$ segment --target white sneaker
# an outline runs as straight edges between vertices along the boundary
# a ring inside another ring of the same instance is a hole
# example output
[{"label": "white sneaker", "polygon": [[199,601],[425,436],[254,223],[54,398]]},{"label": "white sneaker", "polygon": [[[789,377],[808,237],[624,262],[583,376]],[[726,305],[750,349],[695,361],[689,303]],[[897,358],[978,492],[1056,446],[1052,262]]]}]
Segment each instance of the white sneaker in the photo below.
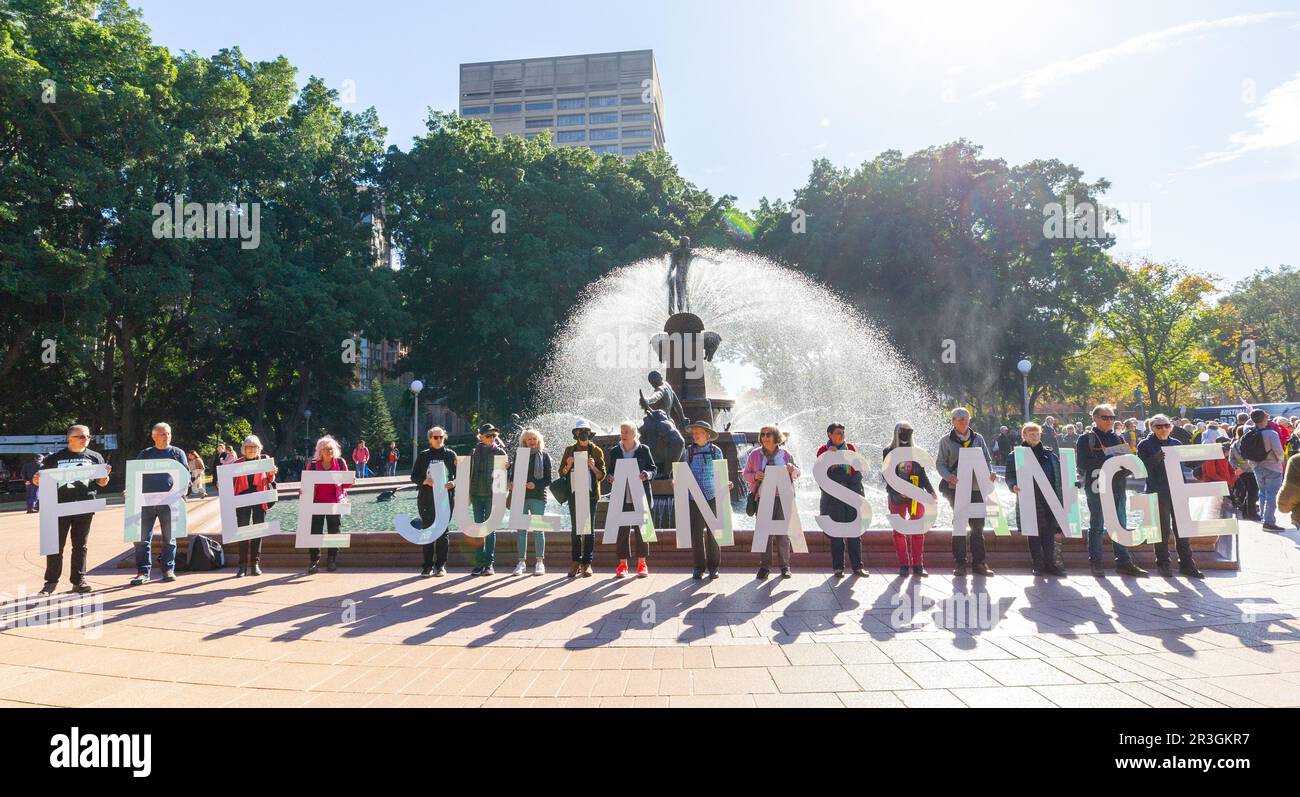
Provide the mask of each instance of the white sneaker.
[{"label": "white sneaker", "polygon": [[533,571],[533,576],[540,576],[545,575],[546,571],[543,561],[539,559],[535,564]]},{"label": "white sneaker", "polygon": [[515,576],[521,576],[525,574],[527,569],[526,562],[522,560],[520,560],[514,569],[513,574]]}]

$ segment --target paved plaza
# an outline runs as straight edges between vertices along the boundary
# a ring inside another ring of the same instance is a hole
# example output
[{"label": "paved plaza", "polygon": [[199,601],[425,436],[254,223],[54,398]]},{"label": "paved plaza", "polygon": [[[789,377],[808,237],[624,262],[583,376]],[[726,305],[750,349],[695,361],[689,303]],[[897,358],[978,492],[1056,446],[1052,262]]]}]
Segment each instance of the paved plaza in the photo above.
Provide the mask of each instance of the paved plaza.
[{"label": "paved plaza", "polygon": [[[235,579],[233,568],[130,588],[131,571],[111,566],[125,552],[120,505],[97,515],[89,552],[101,621],[87,628],[39,623],[44,598],[6,609],[0,640],[0,706],[558,706],[1139,707],[1300,706],[1300,533],[1269,534],[1253,523],[1243,523],[1241,572],[1209,571],[1207,580],[1094,578],[1076,568],[1066,580],[1036,579],[1026,570],[1002,569],[991,579],[953,579],[941,551],[930,551],[930,578],[898,578],[891,561],[869,562],[870,578],[836,581],[827,573],[799,572],[790,580],[755,581],[752,571],[725,568],[719,581],[693,582],[687,572],[653,572],[649,579],[612,580],[612,548],[598,545],[596,576],[569,581],[563,549],[551,552],[551,573],[545,576],[475,578],[458,571],[443,579],[422,579],[413,571],[347,569],[310,576],[277,568],[258,578]],[[36,514],[0,513],[0,591],[10,598],[39,590],[45,560],[38,553]]]}]

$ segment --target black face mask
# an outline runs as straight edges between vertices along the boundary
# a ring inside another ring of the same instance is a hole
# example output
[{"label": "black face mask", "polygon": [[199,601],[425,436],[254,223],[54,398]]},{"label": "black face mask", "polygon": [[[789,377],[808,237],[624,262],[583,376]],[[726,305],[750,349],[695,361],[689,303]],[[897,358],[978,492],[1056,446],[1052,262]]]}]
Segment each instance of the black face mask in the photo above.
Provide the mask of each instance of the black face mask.
[{"label": "black face mask", "polygon": [[912,432],[908,431],[899,432],[899,441],[901,446],[910,446],[912,439]]}]

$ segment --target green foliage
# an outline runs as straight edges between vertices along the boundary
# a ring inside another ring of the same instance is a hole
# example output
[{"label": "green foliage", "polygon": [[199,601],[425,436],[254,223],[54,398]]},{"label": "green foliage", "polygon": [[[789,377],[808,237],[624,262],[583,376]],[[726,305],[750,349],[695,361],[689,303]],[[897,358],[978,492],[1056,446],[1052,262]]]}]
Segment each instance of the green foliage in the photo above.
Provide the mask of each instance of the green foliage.
[{"label": "green foliage", "polygon": [[1095,314],[1098,330],[1098,342],[1109,345],[1117,355],[1112,366],[1128,369],[1137,376],[1149,405],[1167,410],[1175,408],[1194,382],[1204,362],[1203,343],[1212,326],[1212,315],[1207,304],[1208,298],[1215,290],[1212,278],[1174,265],[1145,261],[1138,264],[1124,266],[1121,282]]},{"label": "green foliage", "polygon": [[854,170],[837,168],[823,159],[815,162],[806,185],[788,202],[762,200],[757,216],[757,249],[834,287],[881,323],[902,353],[945,395],[997,412],[999,404],[1020,405],[1021,383],[1016,364],[1026,356],[1034,362],[1033,398],[1045,391],[1062,392],[1079,379],[1072,361],[1087,327],[1090,306],[1098,302],[1117,272],[1105,254],[1109,239],[1048,238],[1044,232],[1044,208],[1067,197],[1097,205],[1108,181],[1085,182],[1079,169],[1050,159],[1017,166],[982,157],[980,148],[961,141],[908,155],[889,150]]},{"label": "green foliage", "polygon": [[481,378],[484,416],[497,419],[530,403],[532,385],[557,325],[580,298],[580,288],[615,268],[644,257],[667,253],[683,233],[706,245],[730,241],[721,221],[732,198],[716,200],[682,179],[666,153],[647,153],[629,162],[581,148],[553,148],[548,139],[495,138],[487,123],[434,111],[429,118],[427,134],[416,140],[409,154],[390,148],[384,171],[385,196],[395,241],[403,253],[404,268],[399,274],[408,314],[414,321],[409,365],[457,410],[466,413],[475,408]]},{"label": "green foliage", "polygon": [[398,439],[388,401],[378,379],[371,382],[366,398],[361,428],[361,439],[366,440],[369,447],[376,452],[387,450],[387,444]]}]

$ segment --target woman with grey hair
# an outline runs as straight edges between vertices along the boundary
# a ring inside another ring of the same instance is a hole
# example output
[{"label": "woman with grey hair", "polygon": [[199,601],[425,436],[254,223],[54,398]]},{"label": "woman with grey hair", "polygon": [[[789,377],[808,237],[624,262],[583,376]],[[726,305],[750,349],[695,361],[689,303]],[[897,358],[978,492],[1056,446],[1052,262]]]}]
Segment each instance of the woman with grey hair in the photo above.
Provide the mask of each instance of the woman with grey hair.
[{"label": "woman with grey hair", "polygon": [[[233,481],[233,494],[255,493],[275,489],[278,468],[273,467],[270,471],[244,476],[236,476]],[[239,566],[235,577],[242,577],[250,573],[255,576],[263,574],[259,566],[262,538],[239,541]],[[240,527],[264,523],[270,503],[236,507],[236,525]],[[242,443],[243,456],[236,463],[265,460],[271,458],[262,453],[262,443],[256,435],[249,435]]]},{"label": "woman with grey hair", "polygon": [[[341,448],[338,443],[332,436],[327,435],[317,440],[315,456],[305,470],[342,471],[347,472],[349,468],[341,453]],[[346,500],[346,485],[330,483],[316,485],[314,494],[316,503],[340,503]],[[341,515],[312,515],[310,533],[314,535],[322,534],[328,525],[328,534],[338,534],[341,530]],[[321,552],[320,548],[311,548],[310,553],[310,563],[306,574],[311,575],[318,572]],[[337,568],[338,548],[330,547],[327,556],[327,571],[334,572]]]}]

